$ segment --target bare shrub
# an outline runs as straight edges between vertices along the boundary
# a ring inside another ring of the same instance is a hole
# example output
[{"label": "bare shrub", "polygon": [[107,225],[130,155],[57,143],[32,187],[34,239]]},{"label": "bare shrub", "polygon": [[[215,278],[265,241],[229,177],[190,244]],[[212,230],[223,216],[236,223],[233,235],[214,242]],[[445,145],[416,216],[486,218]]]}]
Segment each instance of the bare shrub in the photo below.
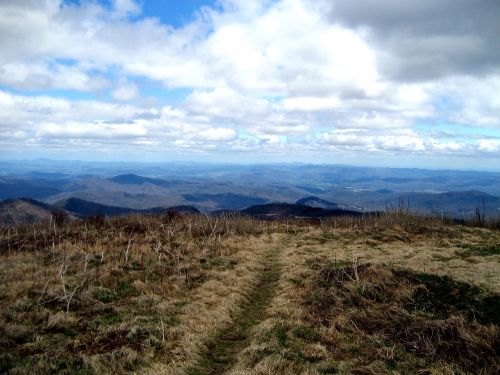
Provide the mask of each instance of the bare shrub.
[{"label": "bare shrub", "polygon": [[57,210],[53,212],[52,213],[52,219],[57,226],[61,226],[65,224],[69,219],[69,217],[66,211],[62,210]]}]

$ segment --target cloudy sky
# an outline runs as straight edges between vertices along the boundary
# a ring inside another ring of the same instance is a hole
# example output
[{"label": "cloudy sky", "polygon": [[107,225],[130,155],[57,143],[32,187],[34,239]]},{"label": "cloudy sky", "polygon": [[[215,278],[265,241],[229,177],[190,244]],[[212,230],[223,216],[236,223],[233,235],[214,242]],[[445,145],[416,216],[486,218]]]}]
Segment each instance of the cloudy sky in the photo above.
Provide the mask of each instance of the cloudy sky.
[{"label": "cloudy sky", "polygon": [[293,161],[446,168],[500,169],[500,0],[184,0],[0,0],[0,159],[38,158],[104,160],[270,162]]}]

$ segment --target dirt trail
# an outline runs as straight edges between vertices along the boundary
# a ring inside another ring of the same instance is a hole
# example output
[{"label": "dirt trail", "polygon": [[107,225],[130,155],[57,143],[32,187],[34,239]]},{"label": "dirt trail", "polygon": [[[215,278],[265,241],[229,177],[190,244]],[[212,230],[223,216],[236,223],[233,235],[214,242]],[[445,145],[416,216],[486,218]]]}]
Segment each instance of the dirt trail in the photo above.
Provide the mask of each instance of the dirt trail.
[{"label": "dirt trail", "polygon": [[284,238],[278,244],[271,247],[262,261],[264,267],[259,276],[259,281],[255,287],[250,293],[248,300],[242,307],[241,311],[234,317],[231,325],[227,327],[206,344],[207,349],[202,355],[201,359],[196,366],[187,372],[191,375],[198,375],[221,374],[229,370],[236,362],[238,353],[242,351],[248,344],[249,336],[251,328],[265,319],[265,311],[270,302],[273,297],[282,272],[281,254],[288,243],[288,238]]}]

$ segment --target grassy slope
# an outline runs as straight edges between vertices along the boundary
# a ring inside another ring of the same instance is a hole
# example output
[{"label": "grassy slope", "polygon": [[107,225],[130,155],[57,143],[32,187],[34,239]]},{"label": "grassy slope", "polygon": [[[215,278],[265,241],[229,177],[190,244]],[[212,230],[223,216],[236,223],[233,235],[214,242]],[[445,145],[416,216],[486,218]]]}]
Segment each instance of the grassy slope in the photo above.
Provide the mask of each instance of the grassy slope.
[{"label": "grassy slope", "polygon": [[[491,291],[499,291],[500,233],[482,229],[444,226],[392,225],[379,224],[363,228],[311,229],[295,236],[295,244],[288,247],[284,254],[285,267],[278,291],[269,308],[269,317],[255,327],[249,345],[240,353],[238,362],[229,374],[283,374],[292,373],[311,374],[342,373],[371,374],[423,372],[437,374],[450,373],[495,373],[500,370],[499,351],[500,298]],[[486,286],[488,289],[479,289],[467,283]]]},{"label": "grassy slope", "polygon": [[[384,373],[422,370],[435,373],[468,371],[472,373],[491,372],[499,369],[498,353],[499,333],[496,307],[500,290],[500,233],[492,230],[445,225],[436,221],[402,217],[386,217],[370,220],[344,218],[313,226],[302,223],[270,223],[239,219],[228,220],[188,217],[168,221],[161,218],[132,217],[54,227],[41,224],[13,230],[3,230],[0,236],[0,370],[15,373],[124,373],[131,372],[175,374],[184,373],[280,374],[299,373]],[[418,327],[420,336],[411,330],[395,329],[398,325]]]}]

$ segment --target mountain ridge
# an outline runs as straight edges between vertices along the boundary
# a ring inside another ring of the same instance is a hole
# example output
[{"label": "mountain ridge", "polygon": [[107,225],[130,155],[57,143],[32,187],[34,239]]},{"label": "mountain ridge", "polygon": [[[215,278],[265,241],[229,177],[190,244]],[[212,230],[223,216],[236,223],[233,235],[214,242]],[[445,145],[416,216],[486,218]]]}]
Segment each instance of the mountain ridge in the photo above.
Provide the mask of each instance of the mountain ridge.
[{"label": "mountain ridge", "polygon": [[99,215],[108,216],[115,216],[133,214],[165,214],[170,210],[174,210],[183,213],[200,213],[199,210],[192,206],[185,205],[165,207],[156,207],[145,209],[137,209],[125,207],[106,205],[89,201],[80,198],[72,197],[60,201],[55,204],[55,206],[78,215],[82,217]]},{"label": "mountain ridge", "polygon": [[0,224],[5,225],[17,225],[42,221],[47,221],[52,219],[54,215],[63,212],[65,219],[76,219],[72,214],[52,205],[37,201],[30,198],[15,198],[13,199],[7,199],[0,202]]}]

